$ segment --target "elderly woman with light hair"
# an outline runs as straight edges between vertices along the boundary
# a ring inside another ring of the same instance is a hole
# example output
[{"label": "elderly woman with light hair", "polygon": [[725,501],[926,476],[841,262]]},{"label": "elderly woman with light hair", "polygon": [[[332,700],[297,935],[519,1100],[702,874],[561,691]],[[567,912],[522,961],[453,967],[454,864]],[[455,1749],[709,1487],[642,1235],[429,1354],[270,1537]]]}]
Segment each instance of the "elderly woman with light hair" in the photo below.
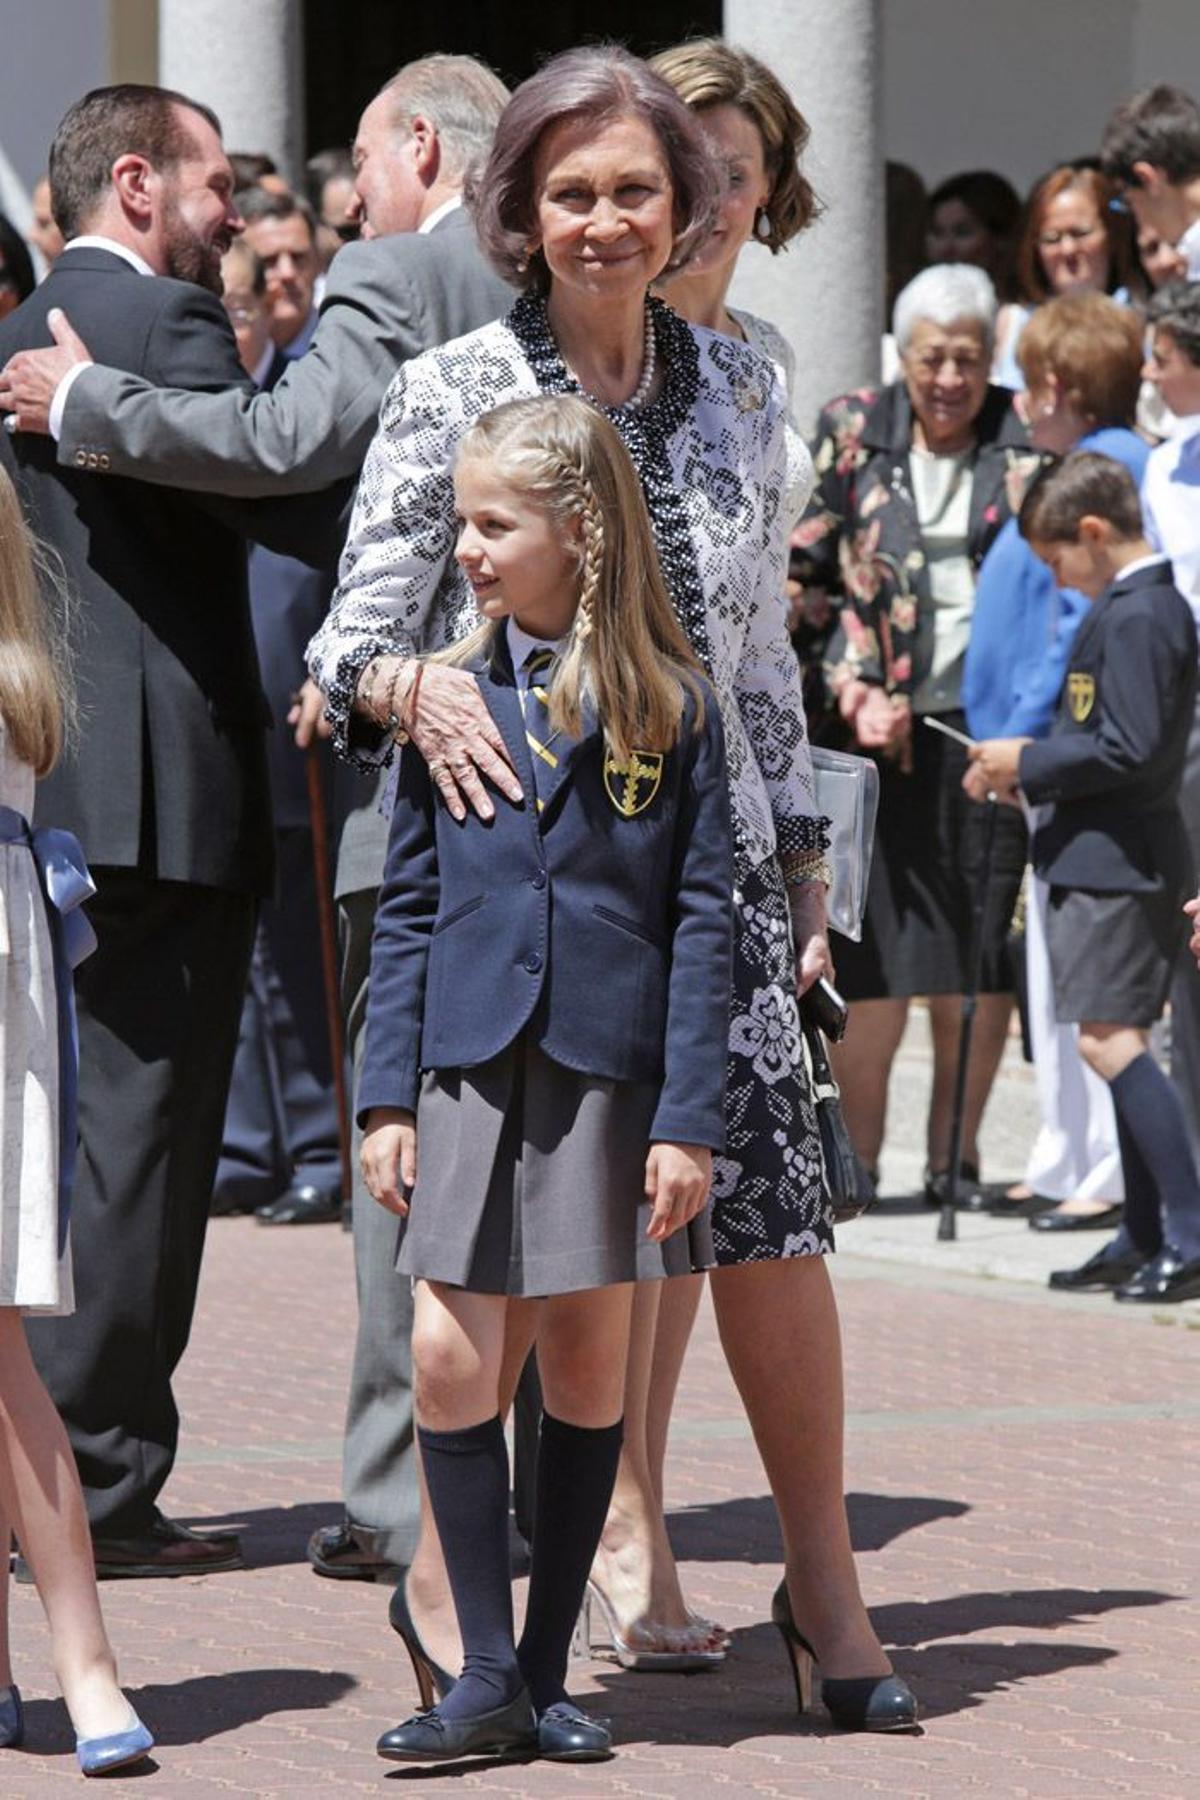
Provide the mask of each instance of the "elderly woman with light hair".
[{"label": "elderly woman with light hair", "polygon": [[[879,826],[862,943],[838,945],[838,983],[853,1009],[836,1067],[851,1135],[865,1164],[876,1175],[884,1133],[889,1076],[912,996],[928,996],[934,1053],[934,1083],[927,1128],[926,1199],[939,1205],[949,1173],[952,1103],[973,894],[983,848],[984,810],[970,805],[960,787],[966,764],[963,746],[924,721],[965,729],[960,692],[980,561],[1016,503],[1036,460],[1007,390],[988,385],[997,300],[989,276],[974,266],[942,264],[925,269],[899,294],[893,316],[902,377],[881,391],[861,390],[834,399],[821,413],[814,452],[818,485],[792,546],[808,594],[823,591],[840,610],[825,669],[836,711],[860,747],[875,756],[882,774]],[[983,970],[966,1094],[960,1200],[979,1206],[978,1126],[1004,1044],[1012,1002],[1004,944],[1024,865],[1024,828],[1017,812],[1005,810],[998,823],[986,912]]]}]

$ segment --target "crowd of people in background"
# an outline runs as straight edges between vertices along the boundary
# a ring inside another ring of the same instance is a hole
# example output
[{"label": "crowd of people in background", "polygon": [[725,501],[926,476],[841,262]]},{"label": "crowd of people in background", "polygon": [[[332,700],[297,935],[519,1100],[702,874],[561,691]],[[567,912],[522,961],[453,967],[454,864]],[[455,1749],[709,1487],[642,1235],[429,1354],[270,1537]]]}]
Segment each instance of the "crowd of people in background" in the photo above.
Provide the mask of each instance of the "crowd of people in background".
[{"label": "crowd of people in background", "polygon": [[[1200,974],[1186,947],[1200,831],[1200,106],[1173,86],[1146,89],[1021,198],[1000,172],[969,170],[936,185],[889,164],[882,381],[830,397],[807,440],[792,412],[801,343],[727,301],[746,246],[798,256],[822,206],[805,173],[808,123],[763,61],[717,40],[692,40],[644,62],[614,47],[562,53],[512,93],[472,57],[430,56],[401,70],[364,108],[353,147],[319,151],[296,192],[265,153],[227,150],[204,99],[129,85],[86,95],[58,125],[27,242],[0,217],[0,629],[38,683],[0,677],[0,869],[25,934],[2,1018],[6,1086],[49,1167],[65,1171],[76,1149],[69,1038],[41,1042],[55,1104],[29,1124],[31,997],[65,966],[38,913],[42,824],[70,828],[91,866],[97,948],[77,972],[79,1157],[74,1185],[3,1175],[0,1377],[27,1405],[0,1413],[0,1469],[78,1467],[65,1482],[0,1479],[0,1513],[46,1603],[85,1774],[143,1759],[152,1739],[120,1694],[91,1579],[236,1570],[236,1535],[188,1530],[158,1506],[179,1441],[171,1378],[187,1343],[209,1215],[353,1229],[360,1316],[345,1428],[344,1509],[307,1547],[318,1575],[396,1582],[389,1618],[409,1654],[424,1708],[379,1741],[398,1762],[512,1751],[577,1762],[609,1756],[612,1733],[568,1698],[568,1646],[579,1615],[630,1671],[704,1670],[726,1660],[727,1633],[688,1608],[664,1526],[664,1456],[676,1387],[704,1282],[771,1483],[786,1562],[772,1605],[804,1711],[816,1669],[830,1717],[847,1730],[912,1729],[919,1703],[891,1666],[861,1598],[845,1518],[831,1192],[801,1021],[810,991],[836,980],[850,1023],[831,1053],[865,1201],[883,1205],[889,1079],[914,1000],[926,1007],[934,1050],[924,1200],[1027,1218],[1034,1231],[1113,1233],[1052,1286],[1152,1304],[1200,1297]],[[830,844],[809,743],[857,751],[878,765],[881,798],[861,941],[829,936]],[[980,1129],[1017,1013],[1041,1112],[1023,1179],[1004,1189],[980,1163]],[[515,1410],[515,1517],[534,1554],[524,1635],[511,1617],[505,1420]],[[53,548],[71,604],[36,617],[37,539]],[[20,1693],[0,1663],[0,1747],[21,1741]],[[599,962],[611,987],[601,1015],[587,995]]]}]

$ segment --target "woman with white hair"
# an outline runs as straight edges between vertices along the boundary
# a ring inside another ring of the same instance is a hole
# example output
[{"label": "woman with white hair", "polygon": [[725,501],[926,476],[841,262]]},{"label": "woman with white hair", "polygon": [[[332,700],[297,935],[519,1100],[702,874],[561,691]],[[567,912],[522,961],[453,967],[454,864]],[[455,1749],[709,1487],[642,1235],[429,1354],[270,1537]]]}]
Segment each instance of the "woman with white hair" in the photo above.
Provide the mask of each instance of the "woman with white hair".
[{"label": "woman with white hair", "polygon": [[[888,387],[842,395],[822,411],[814,453],[819,485],[793,541],[793,572],[798,566],[807,594],[822,589],[840,610],[825,674],[836,710],[861,747],[875,756],[882,774],[879,824],[863,940],[838,946],[838,986],[855,1005],[837,1065],[847,1119],[859,1155],[875,1174],[883,1140],[889,1075],[912,996],[928,995],[934,1050],[934,1084],[928,1121],[926,1199],[940,1205],[949,1172],[952,1101],[973,893],[982,852],[985,813],[960,791],[966,764],[963,746],[942,732],[921,727],[927,717],[962,732],[961,684],[979,565],[1037,461],[1007,391],[988,386],[997,301],[990,278],[978,267],[942,264],[924,270],[900,292],[893,316],[902,377]],[[986,917],[983,968],[966,1099],[959,1199],[979,1206],[977,1131],[1006,1037],[1012,997],[1004,943],[1024,864],[1024,828],[1018,813],[1006,809],[999,818]]]}]

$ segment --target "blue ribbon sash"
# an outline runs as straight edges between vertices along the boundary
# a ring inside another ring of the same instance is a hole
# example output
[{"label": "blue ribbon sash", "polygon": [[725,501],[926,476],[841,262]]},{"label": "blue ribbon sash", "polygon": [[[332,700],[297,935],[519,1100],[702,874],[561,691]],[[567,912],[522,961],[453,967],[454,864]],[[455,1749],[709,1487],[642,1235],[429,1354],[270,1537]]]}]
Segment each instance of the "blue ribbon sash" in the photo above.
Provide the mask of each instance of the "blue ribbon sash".
[{"label": "blue ribbon sash", "polygon": [[0,844],[23,844],[33,857],[47,913],[53,955],[59,1060],[58,1254],[61,1258],[66,1245],[77,1152],[77,1092],[79,1055],[73,971],[96,947],[95,933],[80,906],[96,892],[78,841],[67,831],[54,828],[33,828],[17,810],[0,804]]}]

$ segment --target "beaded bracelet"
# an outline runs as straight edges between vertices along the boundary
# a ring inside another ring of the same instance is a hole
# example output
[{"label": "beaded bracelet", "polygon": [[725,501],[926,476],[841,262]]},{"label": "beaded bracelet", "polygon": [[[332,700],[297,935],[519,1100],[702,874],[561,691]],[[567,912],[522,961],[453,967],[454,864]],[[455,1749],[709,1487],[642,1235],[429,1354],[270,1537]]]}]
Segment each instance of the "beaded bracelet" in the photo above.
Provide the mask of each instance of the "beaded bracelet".
[{"label": "beaded bracelet", "polygon": [[831,867],[824,853],[821,848],[792,852],[779,859],[786,887],[792,887],[812,882],[822,882],[828,889],[832,884],[833,876]]}]

